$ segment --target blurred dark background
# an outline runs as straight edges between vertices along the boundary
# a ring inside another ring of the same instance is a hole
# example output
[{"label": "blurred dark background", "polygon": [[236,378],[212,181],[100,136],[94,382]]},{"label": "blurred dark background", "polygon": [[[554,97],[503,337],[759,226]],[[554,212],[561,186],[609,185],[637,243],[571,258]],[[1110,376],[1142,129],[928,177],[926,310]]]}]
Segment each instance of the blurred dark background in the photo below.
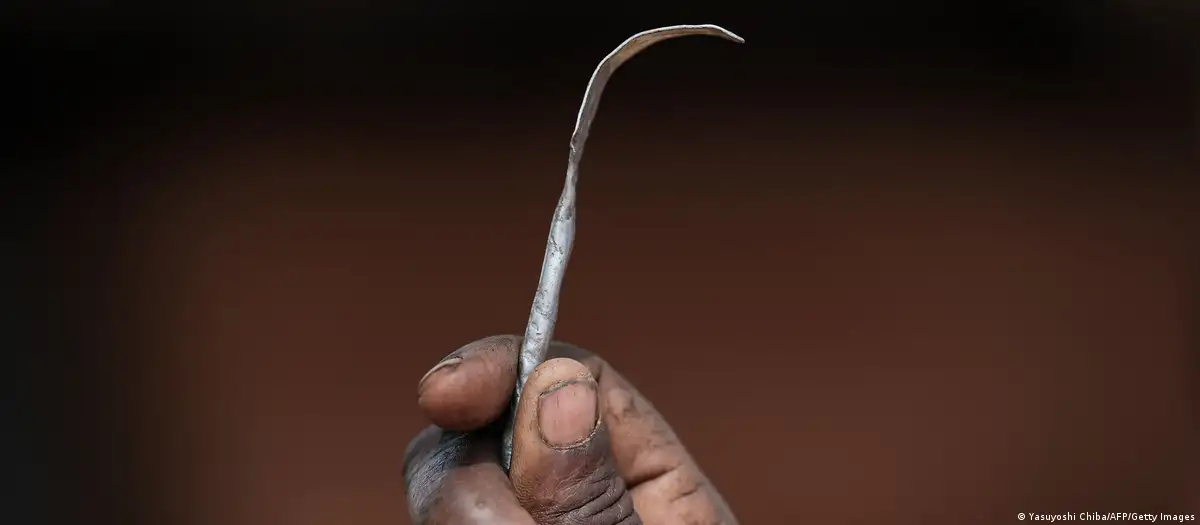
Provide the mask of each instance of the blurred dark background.
[{"label": "blurred dark background", "polygon": [[653,17],[639,4],[524,6],[456,2],[447,7],[374,3],[8,4],[4,7],[5,203],[8,350],[4,355],[9,523],[407,524],[399,464],[406,441],[425,424],[415,406],[415,381],[445,353],[482,336],[523,331],[579,99],[596,62],[632,33],[662,25],[717,22],[748,39],[742,46],[699,36],[660,44],[628,63],[609,86],[583,165],[578,242],[565,288],[558,337],[604,354],[658,404],[745,523],[1010,523],[1018,512],[1200,513],[1197,439],[1197,238],[1198,4],[1191,1],[1042,1],[1032,2],[870,2],[772,7],[751,18],[683,6]]}]

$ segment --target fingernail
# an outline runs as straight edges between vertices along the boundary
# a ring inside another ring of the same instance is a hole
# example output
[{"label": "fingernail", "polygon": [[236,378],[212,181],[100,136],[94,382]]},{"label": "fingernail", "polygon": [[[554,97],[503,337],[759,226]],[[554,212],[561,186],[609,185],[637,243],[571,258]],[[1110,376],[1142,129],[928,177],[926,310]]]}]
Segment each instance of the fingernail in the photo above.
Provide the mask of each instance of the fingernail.
[{"label": "fingernail", "polygon": [[586,380],[571,380],[551,387],[540,395],[538,407],[538,424],[543,441],[552,448],[570,448],[584,444],[590,439],[598,423],[598,399],[595,381]]},{"label": "fingernail", "polygon": [[463,361],[462,357],[454,356],[445,359],[437,364],[424,375],[420,381],[418,387],[418,391],[422,390],[424,385],[431,377],[440,372],[447,370],[453,369]]}]

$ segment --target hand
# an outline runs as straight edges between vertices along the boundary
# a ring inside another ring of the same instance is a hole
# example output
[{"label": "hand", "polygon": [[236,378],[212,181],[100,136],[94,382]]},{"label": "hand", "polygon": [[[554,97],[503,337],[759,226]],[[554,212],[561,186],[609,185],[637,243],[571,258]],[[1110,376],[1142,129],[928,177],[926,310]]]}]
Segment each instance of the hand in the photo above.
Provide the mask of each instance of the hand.
[{"label": "hand", "polygon": [[405,454],[405,482],[410,513],[415,525],[519,524],[524,525],[737,525],[737,520],[660,415],[626,380],[600,358],[567,344],[553,343],[549,358],[530,375],[516,412],[513,458],[509,476],[500,467],[499,455],[504,419],[516,382],[516,363],[521,337],[503,336],[478,340],[452,353],[426,374],[418,388],[418,404],[434,424],[414,438]]}]

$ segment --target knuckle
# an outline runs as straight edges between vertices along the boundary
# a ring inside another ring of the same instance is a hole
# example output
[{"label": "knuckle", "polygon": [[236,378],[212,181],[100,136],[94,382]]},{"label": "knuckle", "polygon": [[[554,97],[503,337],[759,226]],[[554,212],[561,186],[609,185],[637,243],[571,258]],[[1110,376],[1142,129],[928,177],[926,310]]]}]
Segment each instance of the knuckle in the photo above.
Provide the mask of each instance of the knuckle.
[{"label": "knuckle", "polygon": [[446,475],[419,513],[413,516],[413,523],[417,525],[461,525],[501,523],[526,523],[528,519],[502,480],[503,472],[475,465],[458,467]]},{"label": "knuckle", "polygon": [[691,467],[684,467],[672,471],[662,476],[638,486],[635,498],[649,520],[656,523],[663,522],[677,523],[689,525],[736,525],[737,521],[723,500],[702,473]]},{"label": "knuckle", "polygon": [[443,485],[447,475],[454,467],[465,453],[468,441],[464,434],[452,432],[443,432],[435,427],[431,427],[415,438],[406,454],[404,473],[407,501],[413,523],[426,523],[431,509],[437,507],[440,502]]},{"label": "knuckle", "polygon": [[429,426],[421,430],[409,443],[404,453],[403,466],[406,477],[411,469],[418,464],[423,457],[429,454],[436,445],[441,435],[441,430],[435,426]]},{"label": "knuckle", "polygon": [[623,479],[611,468],[602,468],[574,482],[556,487],[554,496],[543,499],[544,505],[533,514],[538,523],[550,525],[641,525],[641,520],[634,508],[633,500]]}]

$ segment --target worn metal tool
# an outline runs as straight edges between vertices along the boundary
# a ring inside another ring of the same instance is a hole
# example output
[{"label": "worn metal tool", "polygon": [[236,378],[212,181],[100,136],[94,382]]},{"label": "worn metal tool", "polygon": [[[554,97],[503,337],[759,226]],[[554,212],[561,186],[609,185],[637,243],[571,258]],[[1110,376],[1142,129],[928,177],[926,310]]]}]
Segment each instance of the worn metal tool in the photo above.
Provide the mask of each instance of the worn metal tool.
[{"label": "worn metal tool", "polygon": [[641,51],[658,42],[683,36],[698,35],[715,36],[742,44],[744,39],[714,24],[669,26],[641,32],[629,38],[603,59],[596,68],[587,86],[571,138],[565,185],[554,213],[540,277],[519,356],[518,375],[510,417],[504,435],[502,455],[503,466],[507,470],[511,465],[513,441],[513,421],[515,410],[526,380],[535,368],[544,361],[552,338],[558,310],[560,293],[575,234],[576,189],[579,165],[592,121],[595,115],[603,91],[612,74],[626,61]]}]

